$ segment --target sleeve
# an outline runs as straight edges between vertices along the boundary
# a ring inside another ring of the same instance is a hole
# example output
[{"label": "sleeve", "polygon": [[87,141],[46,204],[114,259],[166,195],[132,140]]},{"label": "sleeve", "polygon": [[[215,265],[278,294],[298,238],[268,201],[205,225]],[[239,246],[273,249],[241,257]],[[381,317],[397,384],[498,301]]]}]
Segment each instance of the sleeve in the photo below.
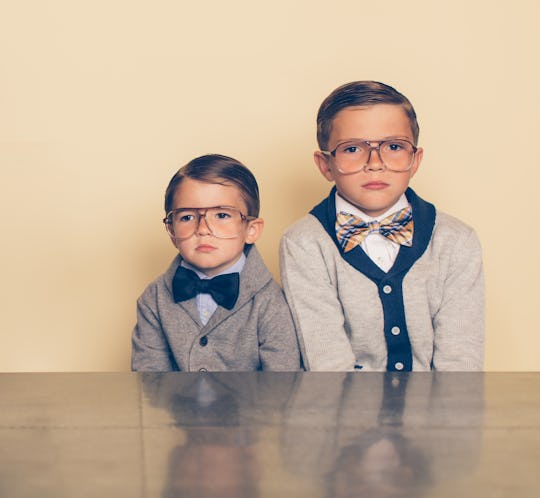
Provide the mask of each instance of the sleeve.
[{"label": "sleeve", "polygon": [[133,371],[170,371],[179,370],[174,359],[167,340],[163,331],[156,309],[155,289],[149,286],[137,302],[137,322],[132,334],[132,346],[131,367]]},{"label": "sleeve", "polygon": [[260,309],[260,316],[258,321],[259,355],[263,370],[276,371],[296,371],[300,369],[300,356],[295,328],[288,305],[281,289],[275,281],[271,280],[263,293],[261,301],[264,307]]},{"label": "sleeve", "polygon": [[484,354],[485,294],[481,246],[474,230],[470,230],[457,240],[450,256],[450,263],[443,284],[443,292],[441,305],[433,319],[434,339],[433,369],[449,371],[478,371],[483,370]]},{"label": "sleeve", "polygon": [[350,341],[345,329],[343,311],[338,295],[337,284],[328,271],[327,263],[319,245],[314,240],[306,241],[301,246],[285,234],[281,240],[280,249],[281,278],[284,291],[295,323],[304,364],[306,370],[321,371],[354,371],[355,358]]}]

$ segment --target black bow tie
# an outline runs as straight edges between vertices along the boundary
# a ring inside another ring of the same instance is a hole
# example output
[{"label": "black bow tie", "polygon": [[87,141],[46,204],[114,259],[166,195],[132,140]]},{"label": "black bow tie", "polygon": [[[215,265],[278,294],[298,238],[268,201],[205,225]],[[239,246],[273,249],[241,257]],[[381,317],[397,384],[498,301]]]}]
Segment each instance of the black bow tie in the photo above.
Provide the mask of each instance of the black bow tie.
[{"label": "black bow tie", "polygon": [[216,303],[227,309],[232,309],[237,301],[239,290],[239,273],[235,273],[220,275],[210,279],[200,279],[195,272],[181,266],[179,266],[173,279],[172,285],[174,298],[175,302],[185,301],[190,299],[201,293],[206,293],[210,294]]}]

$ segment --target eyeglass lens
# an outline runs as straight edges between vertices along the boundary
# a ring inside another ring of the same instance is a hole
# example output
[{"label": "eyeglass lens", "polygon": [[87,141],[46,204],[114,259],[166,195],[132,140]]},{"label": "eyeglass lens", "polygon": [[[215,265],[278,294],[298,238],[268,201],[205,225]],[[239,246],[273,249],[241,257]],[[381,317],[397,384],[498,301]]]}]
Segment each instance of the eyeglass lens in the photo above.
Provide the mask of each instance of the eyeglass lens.
[{"label": "eyeglass lens", "polygon": [[201,210],[193,209],[179,209],[172,212],[169,216],[170,223],[167,226],[169,232],[174,238],[183,239],[191,237],[200,227],[203,217],[209,231],[216,237],[221,238],[234,238],[242,231],[243,218],[241,213],[233,208],[219,207]]},{"label": "eyeglass lens", "polygon": [[409,142],[402,140],[394,140],[390,141],[381,141],[375,147],[366,141],[353,141],[341,144],[335,149],[335,161],[342,172],[353,172],[362,170],[370,160],[373,161],[373,154],[378,154],[380,159],[388,169],[396,171],[405,171],[410,168],[415,151],[413,146]]}]

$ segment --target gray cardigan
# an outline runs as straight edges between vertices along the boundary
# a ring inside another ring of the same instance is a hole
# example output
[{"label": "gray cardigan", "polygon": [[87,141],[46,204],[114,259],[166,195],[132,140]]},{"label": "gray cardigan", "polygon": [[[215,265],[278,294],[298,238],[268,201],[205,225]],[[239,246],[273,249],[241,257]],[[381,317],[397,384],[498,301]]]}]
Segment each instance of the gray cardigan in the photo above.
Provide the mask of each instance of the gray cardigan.
[{"label": "gray cardigan", "polygon": [[439,211],[408,189],[406,194],[413,209],[415,232],[412,248],[401,248],[396,262],[389,272],[384,274],[359,247],[343,255],[335,238],[335,216],[334,189],[327,199],[286,231],[282,239],[280,251],[283,287],[294,318],[305,366],[309,370],[347,371],[357,368],[380,371],[385,369],[426,371],[431,369],[472,371],[483,369],[484,343],[484,284],[481,247],[474,230],[455,218]]},{"label": "gray cardigan", "polygon": [[291,371],[300,369],[299,351],[292,318],[281,289],[272,277],[254,246],[248,246],[246,263],[241,273],[239,298],[234,308],[229,310],[219,306],[206,325],[201,324],[195,298],[175,304],[172,293],[172,279],[181,260],[180,254],[176,257],[166,272],[148,286],[137,302],[137,322],[132,335],[132,371],[251,371],[262,370]]}]

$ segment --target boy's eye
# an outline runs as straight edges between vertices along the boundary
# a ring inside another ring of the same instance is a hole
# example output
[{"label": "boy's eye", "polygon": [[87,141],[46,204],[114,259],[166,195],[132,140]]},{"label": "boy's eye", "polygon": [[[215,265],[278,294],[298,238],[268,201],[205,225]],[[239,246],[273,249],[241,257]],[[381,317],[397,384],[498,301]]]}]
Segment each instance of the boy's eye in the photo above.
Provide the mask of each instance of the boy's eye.
[{"label": "boy's eye", "polygon": [[412,151],[412,147],[411,146],[408,142],[398,141],[392,141],[390,142],[384,142],[381,146],[382,150],[388,152],[402,152],[406,151],[408,152]]},{"label": "boy's eye", "polygon": [[230,213],[226,212],[220,212],[216,213],[216,218],[221,219],[226,219],[231,217]]},{"label": "boy's eye", "polygon": [[210,216],[213,220],[222,222],[227,221],[234,217],[234,212],[226,209],[220,208],[222,209],[218,209],[214,210],[208,212],[208,216]]},{"label": "boy's eye", "polygon": [[400,143],[392,142],[393,143],[389,143],[385,144],[385,146],[388,150],[393,151],[398,151],[402,149],[403,148],[401,144]]},{"label": "boy's eye", "polygon": [[362,152],[362,146],[359,144],[345,144],[340,147],[339,147],[338,151],[345,154],[354,154]]},{"label": "boy's eye", "polygon": [[175,217],[175,222],[180,223],[187,223],[191,222],[196,219],[196,215],[193,213],[178,213]]}]

